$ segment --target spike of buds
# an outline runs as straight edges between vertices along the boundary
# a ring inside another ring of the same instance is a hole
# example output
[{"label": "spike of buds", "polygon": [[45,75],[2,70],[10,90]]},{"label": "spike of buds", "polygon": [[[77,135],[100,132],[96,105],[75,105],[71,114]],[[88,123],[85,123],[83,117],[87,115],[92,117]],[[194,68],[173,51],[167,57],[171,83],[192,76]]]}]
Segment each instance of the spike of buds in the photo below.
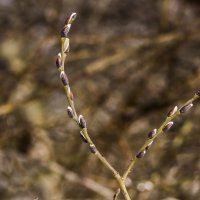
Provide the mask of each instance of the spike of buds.
[{"label": "spike of buds", "polygon": [[94,154],[98,151],[97,150],[94,144],[90,144],[89,146],[91,153],[95,153]]},{"label": "spike of buds", "polygon": [[162,131],[165,132],[169,131],[170,129],[173,125],[173,121],[168,122],[163,128]]},{"label": "spike of buds", "polygon": [[195,94],[200,97],[200,89],[198,89]]},{"label": "spike of buds", "polygon": [[168,117],[170,117],[176,113],[178,109],[178,107],[176,106],[172,108],[172,110],[171,108],[167,114]]},{"label": "spike of buds", "polygon": [[153,143],[153,139],[145,148],[146,151],[150,149]]},{"label": "spike of buds", "polygon": [[180,108],[180,113],[184,113],[190,110],[193,106],[192,102],[191,104],[188,104]]},{"label": "spike of buds", "polygon": [[61,79],[64,86],[68,85],[69,83],[68,78],[65,72],[63,71],[61,71],[60,75],[60,79]]},{"label": "spike of buds", "polygon": [[68,95],[71,100],[73,100],[73,94],[69,86],[68,89]]},{"label": "spike of buds", "polygon": [[58,69],[62,66],[62,62],[61,53],[58,53],[56,61],[56,65]]},{"label": "spike of buds", "polygon": [[148,138],[151,139],[154,137],[157,132],[157,129],[153,129],[152,131],[148,133]]},{"label": "spike of buds", "polygon": [[68,116],[71,118],[75,117],[74,116],[72,108],[69,106],[68,105],[67,110]]},{"label": "spike of buds", "polygon": [[138,152],[136,155],[137,158],[140,159],[138,158],[143,158],[145,156],[146,152],[146,150],[145,150]]},{"label": "spike of buds", "polygon": [[78,119],[80,128],[83,128],[81,129],[86,128],[86,122],[83,116],[81,114]]},{"label": "spike of buds", "polygon": [[80,131],[80,135],[82,139],[85,143],[88,143],[83,133],[81,132],[83,131]]}]

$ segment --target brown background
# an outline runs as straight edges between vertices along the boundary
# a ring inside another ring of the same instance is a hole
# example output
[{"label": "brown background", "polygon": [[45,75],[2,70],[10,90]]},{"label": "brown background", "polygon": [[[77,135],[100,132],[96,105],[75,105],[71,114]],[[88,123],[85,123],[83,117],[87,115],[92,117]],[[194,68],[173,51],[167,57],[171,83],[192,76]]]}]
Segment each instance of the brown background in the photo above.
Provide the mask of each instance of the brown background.
[{"label": "brown background", "polygon": [[[122,173],[131,159],[143,143],[149,131],[159,126],[165,118],[167,110],[172,106],[180,105],[192,96],[200,84],[200,4],[198,0],[103,0],[99,1],[89,0],[39,0],[0,0],[0,7],[0,142],[0,199],[11,200],[32,200],[36,198],[40,200],[87,199],[111,199],[112,192],[116,190],[117,184],[110,173],[88,150],[87,145],[81,142],[79,131],[74,122],[68,119],[66,112],[67,103],[55,64],[56,55],[59,51],[59,33],[66,18],[72,12],[77,12],[78,16],[70,32],[70,51],[66,65],[66,69],[75,98],[76,105],[78,112],[84,115],[87,121],[89,132],[97,147],[116,169]],[[175,124],[169,133],[158,138],[144,159],[137,163],[127,183],[130,194],[134,199],[143,200],[195,200],[200,198],[200,141],[199,137],[200,127],[199,123],[200,113],[199,101],[197,101],[193,109],[187,114],[175,119]]]}]

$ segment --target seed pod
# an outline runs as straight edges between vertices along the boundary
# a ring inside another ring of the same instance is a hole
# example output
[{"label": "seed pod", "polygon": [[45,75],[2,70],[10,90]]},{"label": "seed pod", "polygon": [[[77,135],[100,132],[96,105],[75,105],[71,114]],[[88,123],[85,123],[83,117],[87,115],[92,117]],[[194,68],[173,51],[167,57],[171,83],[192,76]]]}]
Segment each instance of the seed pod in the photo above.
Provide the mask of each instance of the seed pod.
[{"label": "seed pod", "polygon": [[180,108],[180,113],[184,113],[190,110],[193,106],[192,102],[191,104],[188,104]]},{"label": "seed pod", "polygon": [[173,121],[168,122],[163,128],[162,131],[165,132],[169,131],[173,124]]},{"label": "seed pod", "polygon": [[67,19],[65,23],[67,26],[67,24],[71,24],[76,18],[77,14],[75,12],[71,14]]},{"label": "seed pod", "polygon": [[62,62],[61,53],[58,53],[56,61],[56,65],[58,69],[62,66]]},{"label": "seed pod", "polygon": [[68,89],[68,94],[69,98],[73,101],[74,97],[73,99],[73,94],[69,86]]},{"label": "seed pod", "polygon": [[68,116],[71,118],[75,117],[74,116],[72,108],[69,106],[68,105],[67,110]]},{"label": "seed pod", "polygon": [[172,110],[171,108],[167,114],[168,117],[170,117],[176,113],[178,109],[178,107],[176,106],[172,108]]},{"label": "seed pod", "polygon": [[83,131],[80,131],[80,135],[82,139],[85,143],[88,143],[85,137],[82,132]]},{"label": "seed pod", "polygon": [[90,144],[89,146],[91,153],[95,153],[94,154],[98,151],[97,150],[94,144]]},{"label": "seed pod", "polygon": [[200,97],[200,89],[198,89],[195,94]]},{"label": "seed pod", "polygon": [[81,129],[86,128],[86,122],[83,116],[81,115],[80,114],[78,121],[79,119],[79,124],[80,128],[83,128]]},{"label": "seed pod", "polygon": [[153,141],[153,139],[146,147],[145,149],[146,151],[150,149],[152,145]]},{"label": "seed pod", "polygon": [[60,76],[61,79],[64,86],[68,85],[69,83],[68,78],[65,72],[63,71],[61,71]]},{"label": "seed pod", "polygon": [[157,132],[157,129],[153,129],[152,131],[148,133],[148,138],[151,139],[154,137]]},{"label": "seed pod", "polygon": [[139,160],[139,158],[143,158],[146,153],[146,150],[144,150],[139,152],[136,154],[137,159],[138,158]]}]

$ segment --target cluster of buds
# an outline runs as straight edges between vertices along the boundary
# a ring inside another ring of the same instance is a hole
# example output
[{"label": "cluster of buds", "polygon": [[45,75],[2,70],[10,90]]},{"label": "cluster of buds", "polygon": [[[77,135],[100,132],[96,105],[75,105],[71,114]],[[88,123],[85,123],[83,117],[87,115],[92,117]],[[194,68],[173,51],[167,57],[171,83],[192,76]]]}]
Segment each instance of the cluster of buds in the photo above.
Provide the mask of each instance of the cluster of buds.
[{"label": "cluster of buds", "polygon": [[86,122],[83,116],[81,114],[77,119],[77,115],[74,106],[74,99],[73,94],[71,90],[69,85],[69,81],[67,76],[64,70],[64,64],[66,56],[66,55],[69,51],[69,41],[68,34],[70,30],[72,22],[74,21],[77,15],[75,14],[77,13],[72,13],[69,18],[65,21],[65,24],[60,33],[61,41],[61,53],[58,53],[56,61],[56,65],[58,69],[60,72],[60,78],[65,89],[70,106],[67,107],[67,112],[68,116],[76,121],[81,129],[80,134],[81,138],[85,143],[89,143],[89,148],[92,154],[97,152],[97,150],[94,144],[92,144],[90,139],[88,139],[87,135]]},{"label": "cluster of buds", "polygon": [[[143,158],[151,146],[157,133],[157,129],[154,129],[148,133],[148,139],[150,140],[144,148],[145,149],[140,150],[136,155],[137,158]],[[193,107],[193,103],[190,103],[186,104],[179,109],[177,108],[179,107],[175,106],[171,109],[169,110],[167,114],[167,118],[171,119],[178,113],[184,113],[188,111]],[[161,129],[162,131],[160,132],[168,132],[174,124],[173,121],[168,121]],[[199,98],[200,96],[200,89],[194,94],[197,95]]]}]

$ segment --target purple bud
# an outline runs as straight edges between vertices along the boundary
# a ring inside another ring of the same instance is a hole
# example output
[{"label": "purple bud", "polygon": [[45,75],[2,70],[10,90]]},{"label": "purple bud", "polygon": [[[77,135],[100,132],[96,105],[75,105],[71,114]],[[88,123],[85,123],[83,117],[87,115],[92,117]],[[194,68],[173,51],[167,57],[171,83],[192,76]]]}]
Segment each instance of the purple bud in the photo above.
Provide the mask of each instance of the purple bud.
[{"label": "purple bud", "polygon": [[176,113],[178,109],[178,107],[176,106],[172,108],[172,110],[171,108],[167,114],[168,117],[170,117]]},{"label": "purple bud", "polygon": [[166,132],[169,131],[173,124],[173,121],[168,122],[165,126],[164,126],[162,130],[164,131],[162,132]]},{"label": "purple bud", "polygon": [[190,110],[193,106],[192,102],[191,104],[188,104],[180,108],[180,113],[184,113]]},{"label": "purple bud", "polygon": [[97,150],[94,144],[90,144],[89,146],[91,153],[95,153],[94,154],[98,151]]},{"label": "purple bud", "polygon": [[85,137],[82,132],[83,131],[80,131],[80,135],[82,139],[85,143],[88,143]]},{"label": "purple bud", "polygon": [[139,160],[139,158],[143,158],[146,153],[146,150],[144,150],[139,152],[136,154],[137,159],[138,158]]},{"label": "purple bud", "polygon": [[153,141],[153,139],[145,148],[146,151],[150,149],[152,145]]},{"label": "purple bud", "polygon": [[60,76],[61,79],[64,86],[68,85],[69,83],[68,78],[65,72],[63,71],[61,71]]},{"label": "purple bud", "polygon": [[151,139],[154,137],[157,132],[157,129],[153,129],[152,131],[148,133],[148,138]]},{"label": "purple bud", "polygon": [[58,69],[62,66],[62,64],[61,53],[58,53],[56,61],[56,65]]},{"label": "purple bud", "polygon": [[60,33],[60,36],[66,38],[67,38],[67,36],[69,32],[71,25],[69,24],[70,25],[65,25],[62,29]]},{"label": "purple bud", "polygon": [[195,94],[200,97],[200,89],[198,89]]},{"label": "purple bud", "polygon": [[83,128],[81,129],[86,128],[86,122],[83,116],[81,115],[80,115],[78,120],[79,122],[80,129],[81,128]]},{"label": "purple bud", "polygon": [[69,106],[68,105],[67,112],[69,117],[72,118],[74,117],[73,111],[71,107]]},{"label": "purple bud", "polygon": [[71,14],[67,19],[65,23],[67,26],[67,24],[71,24],[76,18],[77,14],[75,12]]}]

